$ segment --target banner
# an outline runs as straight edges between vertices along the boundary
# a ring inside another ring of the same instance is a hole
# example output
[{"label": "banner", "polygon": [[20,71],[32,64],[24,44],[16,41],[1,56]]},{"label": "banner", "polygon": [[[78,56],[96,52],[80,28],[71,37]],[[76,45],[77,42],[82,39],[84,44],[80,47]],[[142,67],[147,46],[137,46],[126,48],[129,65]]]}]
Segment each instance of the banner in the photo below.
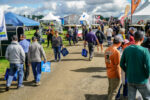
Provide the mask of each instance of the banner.
[{"label": "banner", "polygon": [[142,1],[140,0],[132,0],[132,4],[131,7],[132,5],[131,13],[133,14],[136,9],[140,3]]},{"label": "banner", "polygon": [[127,16],[130,10],[130,5],[127,5],[125,9],[125,13],[124,16]]},{"label": "banner", "polygon": [[0,41],[3,40],[7,40],[7,34],[5,20],[4,11],[0,9]]}]

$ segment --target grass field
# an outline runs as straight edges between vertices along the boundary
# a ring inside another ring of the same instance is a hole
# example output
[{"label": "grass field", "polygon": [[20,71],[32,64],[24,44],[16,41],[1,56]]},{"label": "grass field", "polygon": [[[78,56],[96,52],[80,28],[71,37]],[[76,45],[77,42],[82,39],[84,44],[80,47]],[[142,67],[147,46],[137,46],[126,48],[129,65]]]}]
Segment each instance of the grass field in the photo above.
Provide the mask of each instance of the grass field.
[{"label": "grass field", "polygon": [[[3,75],[5,72],[6,68],[10,67],[9,66],[9,62],[4,58],[0,58],[0,75]],[[48,60],[52,59],[49,57],[52,57],[53,53],[53,51],[51,47],[51,45],[48,49],[47,46],[47,40],[45,41],[46,42],[42,44],[43,47],[46,53],[47,57]],[[30,30],[32,31],[26,31],[25,34],[27,39],[31,39],[35,32],[35,30]],[[68,43],[65,39],[65,35],[63,35],[67,32],[65,31],[64,30],[63,34],[59,35],[63,38],[63,43],[65,47]],[[48,39],[47,38],[47,35],[45,35],[41,36],[45,39]]]}]

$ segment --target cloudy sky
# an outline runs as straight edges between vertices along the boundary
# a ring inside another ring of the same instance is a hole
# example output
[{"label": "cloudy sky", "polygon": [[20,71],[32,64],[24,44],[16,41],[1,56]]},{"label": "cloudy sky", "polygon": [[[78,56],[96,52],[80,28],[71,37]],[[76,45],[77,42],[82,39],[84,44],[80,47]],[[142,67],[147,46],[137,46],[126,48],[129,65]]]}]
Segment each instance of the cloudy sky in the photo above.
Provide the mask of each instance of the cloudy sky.
[{"label": "cloudy sky", "polygon": [[124,12],[125,6],[130,3],[131,0],[0,0],[0,9],[4,9],[6,11],[10,11],[19,14],[24,14],[31,15],[35,14],[36,15],[45,15],[49,13],[50,12],[54,14],[55,15],[60,16],[64,16],[70,14],[81,14],[84,12],[86,12],[90,14],[95,13],[96,13],[100,14],[106,17],[113,16],[119,16],[121,12]]}]

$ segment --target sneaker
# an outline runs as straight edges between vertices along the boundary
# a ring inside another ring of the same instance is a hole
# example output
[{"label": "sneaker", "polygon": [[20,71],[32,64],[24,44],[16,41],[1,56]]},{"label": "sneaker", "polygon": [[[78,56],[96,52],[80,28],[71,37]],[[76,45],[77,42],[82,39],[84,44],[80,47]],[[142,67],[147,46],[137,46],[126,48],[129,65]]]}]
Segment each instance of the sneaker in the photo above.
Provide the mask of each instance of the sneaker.
[{"label": "sneaker", "polygon": [[90,56],[89,61],[92,61],[92,57],[91,58]]},{"label": "sneaker", "polygon": [[19,86],[17,86],[17,89],[22,88],[25,86],[23,85]]},{"label": "sneaker", "polygon": [[34,80],[30,82],[36,83],[36,81]]},{"label": "sneaker", "polygon": [[40,82],[36,82],[35,85],[36,86],[40,86],[42,84]]},{"label": "sneaker", "polygon": [[4,90],[9,91],[9,87],[5,87],[7,88]]}]

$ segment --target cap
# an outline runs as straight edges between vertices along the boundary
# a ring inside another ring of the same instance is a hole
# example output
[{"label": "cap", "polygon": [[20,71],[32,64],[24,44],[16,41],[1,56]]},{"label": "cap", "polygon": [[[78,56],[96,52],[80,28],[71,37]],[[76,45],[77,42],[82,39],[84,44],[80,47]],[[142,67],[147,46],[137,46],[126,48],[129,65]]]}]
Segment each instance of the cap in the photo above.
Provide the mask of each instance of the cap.
[{"label": "cap", "polygon": [[135,28],[134,27],[130,27],[129,30],[133,30],[134,32]]},{"label": "cap", "polygon": [[124,45],[125,44],[129,43],[129,40],[125,39],[124,41]]},{"label": "cap", "polygon": [[115,44],[117,44],[123,42],[123,39],[121,37],[117,36],[115,36],[113,42]]}]

